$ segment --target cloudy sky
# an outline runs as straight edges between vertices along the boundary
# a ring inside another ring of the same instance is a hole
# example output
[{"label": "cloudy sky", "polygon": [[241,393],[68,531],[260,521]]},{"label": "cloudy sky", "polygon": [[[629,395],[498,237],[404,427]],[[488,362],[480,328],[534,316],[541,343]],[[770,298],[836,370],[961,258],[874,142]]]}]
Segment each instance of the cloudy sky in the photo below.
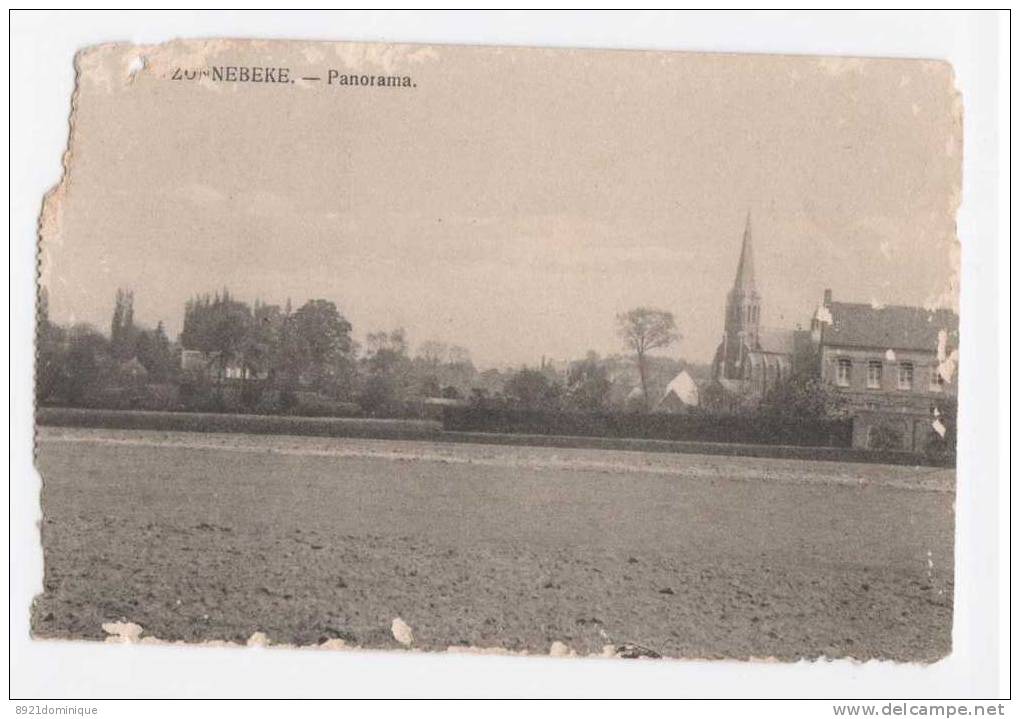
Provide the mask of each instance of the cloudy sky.
[{"label": "cloudy sky", "polygon": [[[787,327],[805,324],[826,286],[840,299],[910,304],[950,300],[956,260],[954,215],[959,184],[960,132],[951,69],[936,62],[543,50],[216,43],[145,50],[145,69],[130,73],[137,50],[115,46],[84,56],[68,181],[43,223],[43,276],[55,321],[88,321],[106,329],[117,286],[135,289],[137,320],[179,331],[185,299],[226,286],[241,299],[300,304],[310,298],[331,298],[354,325],[356,335],[403,326],[414,345],[431,338],[465,345],[480,366],[501,366],[619,351],[613,316],[641,304],[672,310],[685,338],[670,353],[708,362],[721,335],[725,294],[733,280],[745,216],[751,211],[764,325]],[[341,72],[382,72],[413,76],[415,88],[339,88],[310,82],[264,85],[172,81],[172,68],[225,64],[287,65],[295,77]]]}]

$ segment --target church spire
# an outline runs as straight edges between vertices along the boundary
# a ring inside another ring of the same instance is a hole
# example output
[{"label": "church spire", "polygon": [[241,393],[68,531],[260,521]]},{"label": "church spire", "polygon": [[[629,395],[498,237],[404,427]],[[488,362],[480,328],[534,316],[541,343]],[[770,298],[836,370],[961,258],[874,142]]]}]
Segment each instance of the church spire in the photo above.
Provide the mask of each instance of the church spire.
[{"label": "church spire", "polygon": [[740,257],[734,284],[734,289],[746,292],[753,292],[755,288],[754,277],[754,263],[751,228],[751,215],[750,210],[748,210]]}]

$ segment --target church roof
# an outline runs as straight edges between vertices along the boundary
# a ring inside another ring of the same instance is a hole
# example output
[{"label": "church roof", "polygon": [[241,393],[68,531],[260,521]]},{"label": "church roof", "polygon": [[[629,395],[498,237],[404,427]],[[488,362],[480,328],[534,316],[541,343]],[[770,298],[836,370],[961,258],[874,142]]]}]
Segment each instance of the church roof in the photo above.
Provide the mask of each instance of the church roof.
[{"label": "church roof", "polygon": [[948,335],[947,340],[950,347],[958,345],[958,317],[954,312],[945,309],[931,310],[919,307],[893,306],[878,307],[862,303],[831,302],[828,307],[833,322],[824,331],[825,344],[842,346],[931,351],[937,351],[940,330],[945,330]]},{"label": "church roof", "polygon": [[796,346],[796,330],[777,329],[769,328],[760,328],[758,334],[758,349],[763,352],[777,354],[792,354]]},{"label": "church roof", "polygon": [[749,291],[755,290],[754,271],[754,261],[751,228],[751,218],[750,211],[748,211],[742,245],[741,252],[734,284],[734,289]]}]

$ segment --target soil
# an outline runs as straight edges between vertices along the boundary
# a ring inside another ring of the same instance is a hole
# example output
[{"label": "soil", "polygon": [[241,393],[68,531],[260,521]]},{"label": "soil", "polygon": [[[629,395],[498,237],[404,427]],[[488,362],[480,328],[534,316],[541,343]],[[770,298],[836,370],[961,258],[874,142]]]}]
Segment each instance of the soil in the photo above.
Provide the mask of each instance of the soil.
[{"label": "soil", "polygon": [[413,630],[412,648],[430,650],[472,647],[547,654],[554,645],[579,654],[600,654],[608,644],[638,655],[695,658],[838,658],[935,661],[951,649],[954,474],[951,470],[809,461],[380,440],[310,438],[62,428],[40,429],[37,461],[43,477],[44,590],[33,606],[32,629],[37,637],[105,639],[104,622],[131,621],[162,640],[243,642],[260,631],[273,643],[316,645],[338,639],[362,647],[403,649],[391,630],[397,616]]}]

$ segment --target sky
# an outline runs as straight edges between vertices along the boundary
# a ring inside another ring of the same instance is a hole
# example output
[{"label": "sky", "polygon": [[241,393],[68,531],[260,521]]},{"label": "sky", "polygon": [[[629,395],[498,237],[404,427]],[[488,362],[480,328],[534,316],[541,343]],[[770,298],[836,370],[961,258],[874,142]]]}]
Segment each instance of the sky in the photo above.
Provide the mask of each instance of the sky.
[{"label": "sky", "polygon": [[[721,336],[726,293],[733,282],[746,216],[750,211],[763,326],[804,327],[827,287],[837,300],[955,307],[958,264],[955,224],[960,185],[961,117],[950,66],[935,61],[830,59],[807,57],[264,42],[247,45],[214,40],[141,49],[109,45],[82,55],[66,181],[42,213],[41,280],[48,289],[52,320],[108,326],[117,287],[134,289],[136,321],[150,326],[161,320],[176,336],[188,297],[226,287],[239,299],[298,305],[314,297],[335,301],[361,341],[368,332],[404,327],[413,346],[433,339],[466,346],[479,367],[506,367],[622,351],[614,316],[639,305],[672,311],[683,339],[664,353],[707,363]],[[292,76],[326,76],[328,71],[409,75],[414,88],[340,87],[309,81],[273,85],[171,80],[174,68],[254,64],[290,67]]]}]

